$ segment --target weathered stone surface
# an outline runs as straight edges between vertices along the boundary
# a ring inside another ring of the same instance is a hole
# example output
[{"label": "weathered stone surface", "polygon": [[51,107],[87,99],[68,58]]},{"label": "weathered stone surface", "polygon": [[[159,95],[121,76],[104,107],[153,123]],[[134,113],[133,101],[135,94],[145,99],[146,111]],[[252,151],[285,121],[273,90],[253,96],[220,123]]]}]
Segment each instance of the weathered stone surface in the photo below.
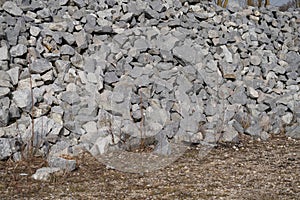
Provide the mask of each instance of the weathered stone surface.
[{"label": "weathered stone surface", "polygon": [[225,45],[222,45],[221,47],[225,56],[225,58],[226,62],[231,63],[233,62],[233,59],[232,54]]},{"label": "weathered stone surface", "polygon": [[27,48],[26,46],[22,44],[17,44],[19,45],[13,46],[10,50],[10,54],[12,57],[16,57],[24,55],[26,52],[27,54]]},{"label": "weathered stone surface", "polygon": [[3,9],[7,12],[15,16],[21,16],[23,13],[23,11],[17,6],[15,2],[11,1],[5,1],[5,2],[2,6]]},{"label": "weathered stone surface", "polygon": [[10,108],[6,107],[3,106],[0,110],[0,127],[5,126],[8,124],[10,118],[9,113],[10,115],[9,110],[9,109]]},{"label": "weathered stone surface", "polygon": [[71,160],[59,157],[53,157],[49,159],[48,158],[48,163],[51,168],[59,168],[60,170],[73,171],[76,169],[76,162],[75,160]]},{"label": "weathered stone surface", "polygon": [[[109,133],[110,128],[108,127],[103,127],[98,130],[96,126],[96,131],[90,131],[80,137],[80,142],[85,144],[89,146],[88,147],[87,149],[89,149],[94,145],[98,138],[107,136]],[[90,123],[89,121],[88,123]],[[94,123],[93,121],[92,123]]]},{"label": "weathered stone surface", "polygon": [[20,116],[20,111],[18,107],[14,104],[12,104],[9,109],[9,115],[11,119],[16,119],[20,118],[21,114]]},{"label": "weathered stone surface", "polygon": [[68,27],[68,25],[66,21],[62,21],[64,22],[58,22],[44,23],[43,26],[44,27],[51,30],[52,31],[66,31]]},{"label": "weathered stone surface", "polygon": [[250,127],[248,127],[245,131],[245,133],[251,135],[251,136],[255,136],[260,137],[261,133],[262,133],[262,129],[259,125],[258,123],[253,123],[255,124],[251,124]]},{"label": "weathered stone surface", "polygon": [[154,153],[161,155],[170,155],[172,151],[172,149],[171,145],[168,140],[167,137],[167,135],[168,133],[159,132],[161,133],[158,133],[155,137],[156,141],[158,141],[158,144],[155,146]]},{"label": "weathered stone surface", "polygon": [[300,131],[299,120],[298,123],[295,124],[290,127],[288,127],[286,132],[286,136],[296,139],[300,139]]},{"label": "weathered stone surface", "polygon": [[174,56],[178,57],[179,59],[184,60],[182,61],[186,64],[194,64],[195,60],[196,52],[194,48],[188,45],[184,45],[182,46],[178,46],[173,49],[173,52]]},{"label": "weathered stone surface", "polygon": [[7,71],[7,72],[10,77],[11,82],[13,85],[17,85],[19,80],[19,69],[20,71],[19,67],[15,67],[11,69]]},{"label": "weathered stone surface", "polygon": [[300,59],[300,55],[298,51],[298,53],[294,51],[289,51],[286,55],[286,61],[288,62],[289,66],[288,68],[290,68],[292,72],[293,71],[298,71],[299,74],[299,67]]},{"label": "weathered stone surface", "polygon": [[252,55],[251,57],[250,55],[250,62],[251,64],[256,66],[260,65],[261,62],[261,58],[260,57],[256,55]]},{"label": "weathered stone surface", "polygon": [[238,131],[236,131],[236,129],[230,125],[227,125],[227,127],[226,125],[222,131],[222,134],[220,140],[224,141],[225,142],[238,142]]},{"label": "weathered stone surface", "polygon": [[19,90],[15,91],[11,94],[13,94],[13,99],[16,104],[19,108],[25,108],[27,109],[31,107],[33,103],[32,101],[31,94],[31,90],[29,89],[22,89],[24,90]]},{"label": "weathered stone surface", "polygon": [[244,87],[240,86],[241,87],[237,87],[234,91],[234,93],[229,99],[229,101],[233,104],[237,104],[235,103],[245,105],[247,103],[247,99],[246,92]]},{"label": "weathered stone surface", "polygon": [[4,160],[10,158],[8,157],[12,156],[13,152],[11,148],[11,140],[7,138],[0,138],[0,160]]},{"label": "weathered stone surface", "polygon": [[66,32],[61,36],[65,39],[63,40],[67,40],[65,41],[70,45],[72,45],[76,40],[73,34]]},{"label": "weathered stone surface", "polygon": [[32,176],[33,179],[43,181],[49,181],[50,177],[51,179],[51,174],[57,173],[62,169],[55,167],[56,168],[50,167],[45,167],[38,169]]},{"label": "weathered stone surface", "polygon": [[34,73],[43,73],[51,69],[52,69],[53,66],[52,65],[48,60],[44,59],[38,59],[34,61],[33,61],[31,65],[30,66],[30,70]]},{"label": "weathered stone surface", "polygon": [[258,98],[259,97],[259,93],[253,88],[252,87],[248,87],[249,93],[251,98]]},{"label": "weathered stone surface", "polygon": [[293,118],[293,114],[289,112],[287,113],[283,116],[282,117],[283,122],[286,124],[290,124],[292,122]]},{"label": "weathered stone surface", "polygon": [[0,87],[11,87],[11,80],[9,75],[6,71],[2,71],[1,69],[0,74]]},{"label": "weathered stone surface", "polygon": [[149,44],[148,43],[145,39],[137,39],[134,43],[134,47],[139,51],[145,51],[149,48]]},{"label": "weathered stone surface", "polygon": [[8,49],[6,45],[5,45],[1,47],[0,48],[0,61],[7,60],[9,59],[8,53]]},{"label": "weathered stone surface", "polygon": [[[155,153],[169,155],[173,152],[172,142],[177,140],[189,143],[216,143],[220,140],[227,142],[237,141],[237,134],[247,134],[264,139],[269,138],[269,133],[277,134],[284,130],[288,137],[294,137],[296,126],[300,119],[299,102],[300,64],[299,41],[294,38],[299,38],[299,10],[280,12],[272,8],[263,8],[260,12],[253,8],[241,9],[231,5],[225,9],[194,0],[190,1],[120,1],[113,0],[105,1],[64,0],[60,1],[19,1],[6,2],[0,13],[0,127],[0,137],[17,137],[16,125],[22,134],[22,140],[30,139],[30,120],[27,116],[33,117],[36,124],[34,143],[45,156],[48,151],[53,165],[72,170],[75,163],[62,155],[70,156],[72,147],[87,149],[95,155],[106,153],[115,148],[126,150],[131,145],[139,146],[142,126],[147,138],[156,139]],[[119,140],[128,137],[126,142],[119,147]],[[17,159],[21,152],[13,152],[12,156]],[[31,53],[27,59],[27,52]]]},{"label": "weathered stone surface", "polygon": [[63,45],[60,50],[60,53],[63,55],[74,55],[75,53],[75,51],[71,46],[67,45]]},{"label": "weathered stone surface", "polygon": [[9,95],[10,89],[5,87],[4,87],[0,87],[0,98],[1,98],[7,95],[8,93]]},{"label": "weathered stone surface", "polygon": [[78,47],[81,48],[86,48],[87,46],[87,41],[86,36],[87,38],[85,31],[83,30],[79,31],[81,32],[75,33],[74,34],[75,40]]},{"label": "weathered stone surface", "polygon": [[108,150],[110,144],[114,144],[113,143],[111,135],[109,135],[105,137],[99,137],[92,148],[90,149],[90,153],[94,156],[96,156],[100,154],[100,155],[106,153]]},{"label": "weathered stone surface", "polygon": [[49,158],[52,157],[60,157],[65,155],[69,155],[70,153],[70,149],[71,143],[67,141],[59,141],[57,142],[50,148],[49,153]]},{"label": "weathered stone surface", "polygon": [[216,114],[216,113],[220,111],[219,109],[220,109],[218,105],[217,106],[217,102],[213,100],[208,100],[210,101],[207,101],[205,109],[205,112],[206,116],[212,116]]},{"label": "weathered stone surface", "polygon": [[109,84],[117,82],[119,79],[115,73],[113,72],[110,72],[106,73],[104,77],[104,81],[108,83]]},{"label": "weathered stone surface", "polygon": [[61,100],[66,102],[71,105],[74,104],[76,104],[80,102],[80,98],[77,92],[75,91],[65,91],[67,92],[63,92],[61,96]]},{"label": "weathered stone surface", "polygon": [[61,125],[57,123],[52,119],[45,116],[42,116],[42,117],[35,119],[34,122],[35,123],[34,130],[35,136],[33,142],[34,146],[41,146],[45,143],[43,142],[49,142],[47,141],[54,143],[58,140],[59,135],[62,129],[62,125]]},{"label": "weathered stone surface", "polygon": [[38,36],[41,30],[40,28],[35,26],[31,26],[30,29],[30,33],[31,35],[36,37],[37,36]]}]

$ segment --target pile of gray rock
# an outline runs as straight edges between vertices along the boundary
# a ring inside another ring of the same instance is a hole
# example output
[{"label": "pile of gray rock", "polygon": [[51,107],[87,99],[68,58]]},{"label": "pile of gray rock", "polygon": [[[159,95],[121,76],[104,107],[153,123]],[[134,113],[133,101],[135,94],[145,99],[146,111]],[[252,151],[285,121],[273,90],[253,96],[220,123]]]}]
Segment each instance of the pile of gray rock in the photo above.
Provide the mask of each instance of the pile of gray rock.
[{"label": "pile of gray rock", "polygon": [[0,10],[0,161],[9,158],[20,159],[22,147],[31,140],[40,153],[48,157],[50,166],[67,168],[71,170],[75,168],[75,161],[63,158],[63,154],[77,154],[83,149],[90,151],[93,155],[102,154],[115,149],[129,149],[139,144],[142,138],[151,145],[157,153],[166,154],[170,153],[169,143],[173,141],[184,141],[190,143],[215,143],[219,141],[237,141],[239,134],[246,134],[266,140],[271,134],[285,133],[289,137],[300,138],[300,18],[299,9],[287,12],[280,12],[276,7],[260,8],[249,7],[244,9],[238,7],[220,8],[211,3],[183,0],[34,0],[5,1]]}]

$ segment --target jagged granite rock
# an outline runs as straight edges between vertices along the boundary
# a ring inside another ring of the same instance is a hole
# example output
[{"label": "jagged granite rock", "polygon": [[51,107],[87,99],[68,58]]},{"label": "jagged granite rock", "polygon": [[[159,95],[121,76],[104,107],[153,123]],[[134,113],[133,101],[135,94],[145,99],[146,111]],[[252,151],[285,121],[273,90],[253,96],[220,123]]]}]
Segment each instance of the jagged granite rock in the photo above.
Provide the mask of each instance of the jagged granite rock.
[{"label": "jagged granite rock", "polygon": [[245,105],[247,102],[247,97],[246,92],[244,87],[240,86],[236,88],[235,89],[233,94],[229,99],[229,100],[231,103],[232,104],[238,104]]},{"label": "jagged granite rock", "polygon": [[9,119],[10,121],[10,117],[9,114],[10,114],[9,109],[8,107],[2,107],[0,110],[0,127],[2,127],[8,125]]},{"label": "jagged granite rock", "polygon": [[109,135],[105,137],[99,137],[93,146],[89,151],[93,156],[96,156],[100,154],[100,155],[106,153],[107,153],[108,150],[110,145],[115,144],[112,142],[114,142],[111,135]]},{"label": "jagged granite rock", "polygon": [[18,90],[13,92],[13,99],[15,103],[19,108],[23,108],[27,110],[31,108],[33,103],[32,100],[32,91],[29,89],[24,89],[22,90]]},{"label": "jagged granite rock", "polygon": [[226,142],[238,142],[238,132],[233,126],[229,125],[228,125],[223,128],[220,140]]},{"label": "jagged granite rock", "polygon": [[47,60],[45,59],[37,59],[32,62],[30,66],[30,70],[34,73],[43,73],[53,68],[52,64]]},{"label": "jagged granite rock", "polygon": [[300,128],[299,121],[300,121],[299,119],[298,123],[295,124],[287,128],[286,135],[289,137],[296,139],[300,139]]},{"label": "jagged granite rock", "polygon": [[26,46],[22,44],[18,44],[18,45],[11,47],[10,51],[10,55],[13,57],[16,57],[24,55],[26,52],[27,54],[27,48]]},{"label": "jagged granite rock", "polygon": [[7,72],[10,77],[11,82],[14,86],[18,84],[19,80],[19,73],[20,69],[19,67],[15,67],[13,68],[8,70]]},{"label": "jagged granite rock", "polygon": [[20,144],[21,144],[17,139],[11,138],[0,138],[0,160],[5,160],[13,156],[13,154],[20,150]]},{"label": "jagged granite rock", "polygon": [[9,75],[6,71],[0,70],[0,87],[7,87],[11,88],[12,84],[11,86],[11,80]]},{"label": "jagged granite rock", "polygon": [[62,129],[62,125],[58,124],[52,119],[45,116],[43,116],[34,120],[34,132],[33,145],[37,147],[40,147],[49,142],[54,143],[58,140],[59,136],[60,133]]},{"label": "jagged granite rock", "polygon": [[3,9],[10,14],[14,15],[15,16],[21,16],[23,14],[23,10],[17,6],[15,2],[11,1],[6,1],[2,6]]},{"label": "jagged granite rock", "polygon": [[157,142],[157,144],[155,146],[154,153],[161,155],[170,155],[172,151],[172,149],[171,145],[168,140],[167,136],[168,132],[164,133],[162,132],[158,132],[160,133],[156,134],[155,138]]},{"label": "jagged granite rock", "polygon": [[231,53],[225,45],[222,45],[221,47],[223,51],[225,58],[226,62],[228,63],[232,63],[233,61],[232,53]]},{"label": "jagged granite rock", "polygon": [[51,168],[59,168],[60,170],[73,171],[76,169],[76,162],[75,160],[71,160],[59,157],[52,157],[48,159],[48,163]]},{"label": "jagged granite rock", "polygon": [[186,64],[184,65],[191,64],[195,64],[196,51],[192,46],[188,45],[184,45],[182,46],[178,46],[173,49],[173,52],[174,56],[180,59],[180,62],[182,59],[183,63],[181,64]]}]

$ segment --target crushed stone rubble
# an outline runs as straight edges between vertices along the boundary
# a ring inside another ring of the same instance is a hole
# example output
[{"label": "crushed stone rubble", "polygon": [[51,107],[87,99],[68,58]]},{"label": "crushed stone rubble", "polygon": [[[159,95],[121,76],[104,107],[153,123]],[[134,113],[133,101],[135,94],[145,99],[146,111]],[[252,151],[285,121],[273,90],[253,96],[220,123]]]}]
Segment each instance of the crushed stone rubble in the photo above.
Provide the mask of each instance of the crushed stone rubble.
[{"label": "crushed stone rubble", "polygon": [[[33,143],[42,155],[47,156],[51,168],[42,170],[38,173],[54,173],[58,168],[73,171],[76,167],[76,161],[62,155],[75,155],[86,149],[94,155],[102,154],[117,149],[125,149],[129,146],[137,146],[141,141],[141,132],[147,143],[157,143],[153,150],[160,154],[170,154],[169,141],[184,141],[188,143],[214,143],[218,141],[233,142],[238,141],[239,134],[246,134],[265,140],[272,134],[284,133],[289,137],[300,139],[300,18],[299,9],[281,13],[276,7],[260,8],[251,7],[243,8],[229,5],[227,10],[210,3],[184,0],[65,0],[59,1],[51,0],[17,1],[5,1],[0,10],[0,161],[11,157],[16,160],[21,159],[21,146],[28,143],[31,139],[32,117],[34,124],[34,134]],[[41,180],[49,175],[35,175]]]}]

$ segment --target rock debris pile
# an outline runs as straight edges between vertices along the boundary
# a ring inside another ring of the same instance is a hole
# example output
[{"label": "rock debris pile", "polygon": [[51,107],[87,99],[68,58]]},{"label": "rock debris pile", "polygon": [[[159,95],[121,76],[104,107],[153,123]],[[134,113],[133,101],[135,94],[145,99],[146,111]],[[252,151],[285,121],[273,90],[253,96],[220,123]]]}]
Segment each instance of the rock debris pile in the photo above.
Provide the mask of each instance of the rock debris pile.
[{"label": "rock debris pile", "polygon": [[94,155],[102,154],[115,149],[123,149],[127,150],[136,146],[143,140],[150,145],[154,145],[153,151],[162,154],[169,154],[171,150],[169,143],[173,141],[184,141],[190,143],[214,143],[218,141],[237,142],[239,134],[247,134],[266,140],[270,134],[278,134],[284,132],[288,137],[300,138],[300,53],[300,20],[299,9],[287,12],[280,12],[276,7],[262,8],[247,7],[249,8],[230,7],[226,10],[209,3],[200,3],[184,0],[58,0],[17,0],[4,2],[0,11],[0,161],[9,158],[20,159],[22,146],[31,140],[41,154],[47,156],[50,166],[73,170],[76,165],[74,160],[63,158],[62,154],[77,153],[82,149],[86,149]]}]

